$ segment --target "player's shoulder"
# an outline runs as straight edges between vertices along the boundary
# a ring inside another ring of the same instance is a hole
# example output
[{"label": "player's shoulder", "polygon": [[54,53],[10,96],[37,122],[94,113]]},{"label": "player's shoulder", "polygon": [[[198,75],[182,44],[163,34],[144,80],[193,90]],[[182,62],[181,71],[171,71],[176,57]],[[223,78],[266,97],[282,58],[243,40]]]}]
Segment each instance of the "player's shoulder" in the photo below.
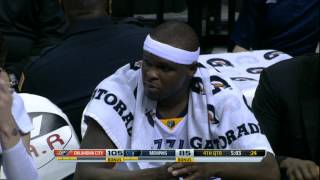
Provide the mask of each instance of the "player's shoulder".
[{"label": "player's shoulder", "polygon": [[[286,61],[282,61],[278,63],[274,64],[264,70],[270,74],[283,74],[283,72],[299,72],[304,71],[310,68],[316,63],[320,60],[319,54],[308,54],[310,55],[306,55],[292,58],[292,59]],[[287,73],[285,74],[289,74],[291,73]]]},{"label": "player's shoulder", "polygon": [[313,77],[319,71],[319,62],[320,64],[319,54],[313,54],[309,55],[306,55],[293,58],[286,61],[282,61],[273,65],[268,67],[269,68],[264,69],[260,78],[263,80],[264,79],[268,79],[268,82],[279,89],[283,89],[287,90],[292,88],[292,86],[299,86],[302,84],[300,83],[305,84],[304,80],[305,81],[310,81],[309,79],[315,77]]},{"label": "player's shoulder", "polygon": [[140,69],[141,63],[139,62],[135,62],[137,63],[130,63],[125,65],[121,67],[117,70],[111,75],[107,77],[100,82],[97,87],[99,88],[104,87],[108,89],[108,88],[118,86],[130,86],[128,87],[134,86],[135,83],[136,85],[140,75]]}]

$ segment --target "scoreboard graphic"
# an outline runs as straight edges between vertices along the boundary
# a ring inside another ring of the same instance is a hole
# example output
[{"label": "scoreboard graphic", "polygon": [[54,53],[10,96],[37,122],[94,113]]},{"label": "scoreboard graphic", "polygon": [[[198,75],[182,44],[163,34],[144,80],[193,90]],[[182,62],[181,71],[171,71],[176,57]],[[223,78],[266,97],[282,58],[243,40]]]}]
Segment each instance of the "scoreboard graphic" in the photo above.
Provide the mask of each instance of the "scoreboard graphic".
[{"label": "scoreboard graphic", "polygon": [[95,149],[63,150],[59,150],[55,149],[54,153],[56,160],[60,161],[69,162],[111,162],[115,163],[126,162],[260,162],[266,155],[266,150],[229,150],[195,149],[155,150],[135,150],[113,149]]}]

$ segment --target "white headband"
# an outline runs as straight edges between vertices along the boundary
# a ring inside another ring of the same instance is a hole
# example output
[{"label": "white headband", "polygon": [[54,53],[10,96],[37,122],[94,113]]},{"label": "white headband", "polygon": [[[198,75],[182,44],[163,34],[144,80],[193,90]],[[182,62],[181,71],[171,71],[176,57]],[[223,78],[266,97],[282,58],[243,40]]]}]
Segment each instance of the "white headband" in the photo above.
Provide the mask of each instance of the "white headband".
[{"label": "white headband", "polygon": [[160,42],[153,39],[148,35],[145,40],[143,49],[157,56],[171,61],[178,64],[184,64],[188,65],[193,63],[193,62],[197,61],[200,53],[200,48],[193,52],[180,49]]}]

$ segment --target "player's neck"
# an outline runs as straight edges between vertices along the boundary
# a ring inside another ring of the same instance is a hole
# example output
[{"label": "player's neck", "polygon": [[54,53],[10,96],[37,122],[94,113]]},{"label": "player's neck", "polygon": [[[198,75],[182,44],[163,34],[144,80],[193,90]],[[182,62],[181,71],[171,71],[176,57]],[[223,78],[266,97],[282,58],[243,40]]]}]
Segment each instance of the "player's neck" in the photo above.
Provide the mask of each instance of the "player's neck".
[{"label": "player's neck", "polygon": [[184,90],[169,97],[160,101],[158,101],[157,108],[157,112],[164,118],[171,118],[176,117],[180,115],[182,111],[184,111],[188,104],[189,94],[189,90],[190,89],[186,88]]}]

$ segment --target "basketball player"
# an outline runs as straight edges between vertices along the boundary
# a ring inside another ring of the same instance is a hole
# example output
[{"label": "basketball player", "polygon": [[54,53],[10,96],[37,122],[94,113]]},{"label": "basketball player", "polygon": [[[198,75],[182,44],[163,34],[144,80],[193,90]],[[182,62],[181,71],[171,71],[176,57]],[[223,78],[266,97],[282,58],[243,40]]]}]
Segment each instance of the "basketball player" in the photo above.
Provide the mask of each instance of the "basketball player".
[{"label": "basketball player", "polygon": [[[144,163],[126,163],[122,164],[108,163],[77,163],[75,179],[174,179],[181,177],[188,179],[208,179],[214,177],[229,179],[279,179],[279,171],[271,148],[266,138],[262,133],[256,120],[243,101],[241,93],[227,80],[217,72],[205,68],[197,63],[199,52],[199,44],[197,36],[190,26],[180,22],[167,22],[154,29],[144,42],[143,60],[134,64],[124,66],[111,76],[102,81],[95,90],[84,114],[88,127],[80,148],[89,149],[180,149],[184,148],[203,149],[266,149],[268,152],[265,158],[260,163],[182,163],[166,164]],[[222,84],[215,87],[214,83]],[[129,170],[124,172],[123,168]]]}]

